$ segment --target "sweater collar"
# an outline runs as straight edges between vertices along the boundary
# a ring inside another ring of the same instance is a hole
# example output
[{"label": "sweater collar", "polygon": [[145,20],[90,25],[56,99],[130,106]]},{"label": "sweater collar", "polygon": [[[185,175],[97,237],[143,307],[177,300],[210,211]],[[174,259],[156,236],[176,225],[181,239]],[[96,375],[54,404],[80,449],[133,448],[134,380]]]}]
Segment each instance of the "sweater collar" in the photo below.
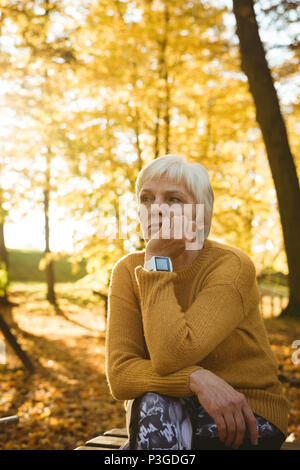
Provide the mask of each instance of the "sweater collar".
[{"label": "sweater collar", "polygon": [[204,242],[203,247],[197,257],[190,265],[183,269],[178,271],[173,271],[175,272],[177,276],[176,280],[193,279],[198,272],[200,271],[203,266],[207,261],[209,253],[209,249],[211,246],[211,240],[205,238]]}]

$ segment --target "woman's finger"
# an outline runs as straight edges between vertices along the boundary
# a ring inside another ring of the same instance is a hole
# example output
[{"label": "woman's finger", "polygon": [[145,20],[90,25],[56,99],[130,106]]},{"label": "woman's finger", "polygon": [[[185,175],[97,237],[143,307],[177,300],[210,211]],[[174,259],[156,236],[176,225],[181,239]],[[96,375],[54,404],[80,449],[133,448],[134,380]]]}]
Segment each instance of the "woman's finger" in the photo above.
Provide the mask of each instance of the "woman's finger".
[{"label": "woman's finger", "polygon": [[230,446],[232,444],[235,439],[236,433],[236,424],[235,420],[233,416],[233,413],[228,410],[228,411],[223,413],[227,429],[227,433],[225,443],[226,446]]},{"label": "woman's finger", "polygon": [[238,448],[243,442],[246,429],[245,419],[243,413],[239,410],[237,410],[234,415],[234,417],[236,424],[236,434],[235,439],[233,443],[233,448]]},{"label": "woman's finger", "polygon": [[242,411],[245,417],[245,420],[249,431],[251,443],[254,445],[258,444],[257,443],[258,437],[258,431],[256,419],[251,409],[248,404],[247,402],[242,408]]},{"label": "woman's finger", "polygon": [[214,419],[215,422],[217,426],[218,430],[219,438],[223,443],[227,435],[227,429],[225,421],[223,416],[221,415],[220,415]]}]

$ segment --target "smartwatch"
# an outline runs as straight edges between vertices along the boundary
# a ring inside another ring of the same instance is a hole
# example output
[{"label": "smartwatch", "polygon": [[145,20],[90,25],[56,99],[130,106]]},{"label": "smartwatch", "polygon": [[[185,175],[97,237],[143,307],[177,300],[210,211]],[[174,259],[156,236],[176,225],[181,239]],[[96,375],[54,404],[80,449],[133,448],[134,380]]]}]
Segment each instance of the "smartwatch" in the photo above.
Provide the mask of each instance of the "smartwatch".
[{"label": "smartwatch", "polygon": [[169,257],[157,256],[151,256],[153,257],[144,264],[144,268],[149,271],[161,271],[172,272],[173,268],[171,260]]}]

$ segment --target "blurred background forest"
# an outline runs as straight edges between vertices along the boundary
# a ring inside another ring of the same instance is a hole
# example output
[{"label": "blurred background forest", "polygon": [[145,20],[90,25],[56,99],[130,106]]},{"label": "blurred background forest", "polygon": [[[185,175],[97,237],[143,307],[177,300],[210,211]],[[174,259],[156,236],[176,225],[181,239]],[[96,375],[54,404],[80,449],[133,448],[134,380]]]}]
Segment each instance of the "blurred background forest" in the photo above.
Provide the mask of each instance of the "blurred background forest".
[{"label": "blurred background forest", "polygon": [[[105,378],[104,349],[108,286],[111,270],[116,261],[127,252],[143,249],[144,244],[137,219],[135,180],[142,167],[154,158],[170,153],[183,154],[191,161],[202,163],[208,170],[215,196],[214,211],[210,238],[239,247],[251,256],[255,264],[261,293],[261,305],[272,347],[278,359],[280,378],[292,405],[289,421],[290,438],[300,440],[299,393],[299,362],[292,362],[293,344],[300,336],[300,194],[299,190],[300,150],[299,62],[300,58],[299,3],[286,0],[61,0],[0,0],[0,380],[0,416],[19,415],[19,423],[0,429],[0,449],[71,449],[108,429],[125,425],[123,404],[111,399]],[[258,30],[249,28],[244,21],[247,15],[256,19]],[[120,213],[120,200],[126,207],[126,221]],[[117,225],[117,236],[111,229]]]}]

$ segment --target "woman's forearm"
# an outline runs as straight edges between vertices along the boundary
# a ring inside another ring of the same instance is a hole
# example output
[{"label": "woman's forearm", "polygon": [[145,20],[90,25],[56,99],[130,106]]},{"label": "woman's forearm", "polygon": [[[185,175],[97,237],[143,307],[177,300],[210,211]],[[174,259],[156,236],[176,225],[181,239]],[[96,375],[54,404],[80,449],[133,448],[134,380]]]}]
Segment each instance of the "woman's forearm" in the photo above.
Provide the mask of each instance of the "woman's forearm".
[{"label": "woman's forearm", "polygon": [[190,365],[199,363],[205,358],[223,341],[231,334],[244,319],[243,303],[239,292],[233,284],[219,284],[205,287],[199,291],[192,305],[184,312],[176,297],[173,282],[176,276],[176,272],[148,272],[141,266],[136,266],[135,272],[140,291],[143,327],[147,345],[155,370],[161,375],[167,375]]},{"label": "woman's forearm", "polygon": [[144,394],[150,391],[176,397],[184,397],[194,395],[190,388],[190,375],[195,371],[200,369],[200,366],[191,366],[165,376],[161,376],[154,371],[151,360],[139,358],[132,358],[122,362],[118,361],[116,366],[112,361],[107,361],[106,372],[108,383],[112,396],[118,400],[125,400],[135,398]]}]

